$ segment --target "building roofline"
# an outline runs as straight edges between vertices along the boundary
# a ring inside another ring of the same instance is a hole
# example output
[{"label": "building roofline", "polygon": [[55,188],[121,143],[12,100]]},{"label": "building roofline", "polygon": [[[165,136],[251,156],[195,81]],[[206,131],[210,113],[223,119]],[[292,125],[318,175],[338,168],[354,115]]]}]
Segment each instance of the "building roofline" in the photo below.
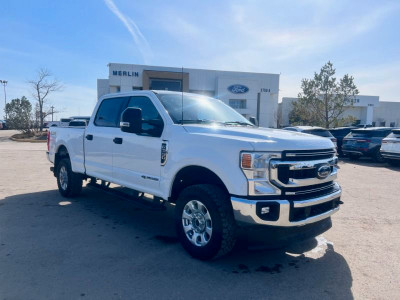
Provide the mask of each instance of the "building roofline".
[{"label": "building roofline", "polygon": [[[208,71],[223,72],[230,73],[235,72],[233,73],[253,74],[272,75],[276,75],[280,77],[280,74],[274,73],[251,72],[245,71],[224,70],[209,69],[197,68],[193,68],[183,67],[183,70],[193,70]],[[139,64],[119,63],[111,62],[107,64],[108,68],[110,64],[130,65],[133,65],[142,67],[147,68],[145,67],[160,68],[174,68],[180,70],[182,69],[182,67],[164,66],[147,65]]]}]

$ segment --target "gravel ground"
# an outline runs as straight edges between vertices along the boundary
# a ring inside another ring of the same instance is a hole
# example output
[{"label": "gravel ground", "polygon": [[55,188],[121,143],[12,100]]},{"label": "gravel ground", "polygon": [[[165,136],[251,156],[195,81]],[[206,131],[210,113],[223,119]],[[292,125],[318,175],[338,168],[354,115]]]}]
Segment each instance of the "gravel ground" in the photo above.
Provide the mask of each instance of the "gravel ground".
[{"label": "gravel ground", "polygon": [[400,292],[400,169],[373,163],[367,160],[354,163],[346,160],[340,163],[339,180],[343,188],[343,198],[344,204],[339,212],[333,216],[333,228],[315,239],[294,245],[286,249],[253,251],[238,246],[230,256],[211,262],[200,262],[189,257],[176,240],[173,224],[171,206],[166,212],[152,211],[141,208],[131,201],[125,200],[85,187],[82,196],[72,200],[62,198],[57,191],[56,181],[49,169],[50,164],[45,157],[46,144],[13,142],[7,139],[13,131],[0,131],[0,281],[0,299],[98,299],[165,298],[219,299],[223,298],[314,299],[326,298],[337,299],[398,299]]}]

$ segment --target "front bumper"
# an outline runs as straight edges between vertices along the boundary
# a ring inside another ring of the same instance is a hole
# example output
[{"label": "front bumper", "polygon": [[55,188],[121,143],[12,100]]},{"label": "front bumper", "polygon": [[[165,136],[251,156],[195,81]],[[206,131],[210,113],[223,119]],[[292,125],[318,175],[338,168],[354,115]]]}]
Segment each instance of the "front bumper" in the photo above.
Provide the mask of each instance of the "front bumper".
[{"label": "front bumper", "polygon": [[[295,201],[296,200],[254,200],[232,196],[231,200],[236,221],[250,225],[265,225],[286,227],[301,226],[320,221],[329,217],[338,211],[340,202],[341,190],[340,186],[338,184],[337,189],[333,192],[329,194],[308,199]],[[300,210],[304,210],[304,214],[300,215],[305,217],[294,217],[294,212]],[[274,214],[270,219],[268,220],[268,213]],[[269,209],[262,210],[263,207],[269,207]],[[321,209],[322,205],[327,205]]]}]

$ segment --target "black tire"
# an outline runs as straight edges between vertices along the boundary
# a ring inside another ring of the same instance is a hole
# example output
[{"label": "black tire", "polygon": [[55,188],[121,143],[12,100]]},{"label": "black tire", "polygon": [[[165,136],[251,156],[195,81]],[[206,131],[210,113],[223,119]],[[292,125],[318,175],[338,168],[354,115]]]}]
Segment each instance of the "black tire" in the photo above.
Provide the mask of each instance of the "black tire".
[{"label": "black tire", "polygon": [[391,166],[400,167],[400,160],[387,159],[387,161]]},{"label": "black tire", "polygon": [[[230,202],[229,195],[217,186],[208,184],[200,184],[187,187],[180,194],[176,204],[175,215],[175,222],[178,237],[184,249],[193,257],[202,260],[208,260],[213,258],[220,257],[230,252],[234,246],[236,241],[236,223],[233,214],[233,210]],[[200,201],[207,209],[212,221],[212,234],[207,244],[200,246],[194,245],[189,239],[184,230],[182,215],[186,205],[193,200]]]},{"label": "black tire", "polygon": [[361,157],[358,155],[350,154],[349,156],[350,160],[357,160]]},{"label": "black tire", "polygon": [[380,149],[379,149],[374,153],[373,158],[373,160],[378,163],[381,163],[385,162],[385,158],[381,155]]},{"label": "black tire", "polygon": [[[82,189],[82,177],[80,174],[72,172],[71,164],[69,158],[63,158],[58,164],[56,174],[57,179],[57,183],[60,194],[64,197],[74,197],[79,195]],[[67,179],[63,182],[67,184],[62,184],[61,181],[62,181],[60,173],[64,167],[63,173],[66,169]]]}]

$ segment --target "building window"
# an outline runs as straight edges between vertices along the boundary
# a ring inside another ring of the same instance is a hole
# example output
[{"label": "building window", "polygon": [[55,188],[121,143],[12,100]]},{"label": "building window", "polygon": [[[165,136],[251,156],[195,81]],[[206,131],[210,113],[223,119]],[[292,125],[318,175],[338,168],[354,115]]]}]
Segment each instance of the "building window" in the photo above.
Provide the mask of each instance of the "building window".
[{"label": "building window", "polygon": [[380,126],[383,127],[385,127],[386,123],[387,122],[383,121],[381,123],[380,121]]},{"label": "building window", "polygon": [[390,127],[395,127],[395,122],[390,122]]},{"label": "building window", "polygon": [[132,90],[142,90],[142,87],[138,87],[134,86],[133,85]]},{"label": "building window", "polygon": [[120,86],[116,86],[116,91],[118,94],[121,90],[121,87]]},{"label": "building window", "polygon": [[373,128],[374,127],[376,127],[376,122],[374,120],[372,123]]},{"label": "building window", "polygon": [[182,91],[182,80],[166,79],[150,79],[150,84],[149,89],[152,90],[159,90],[178,91]]},{"label": "building window", "polygon": [[246,100],[240,99],[230,99],[229,102],[229,106],[230,106],[235,109],[246,109]]}]

